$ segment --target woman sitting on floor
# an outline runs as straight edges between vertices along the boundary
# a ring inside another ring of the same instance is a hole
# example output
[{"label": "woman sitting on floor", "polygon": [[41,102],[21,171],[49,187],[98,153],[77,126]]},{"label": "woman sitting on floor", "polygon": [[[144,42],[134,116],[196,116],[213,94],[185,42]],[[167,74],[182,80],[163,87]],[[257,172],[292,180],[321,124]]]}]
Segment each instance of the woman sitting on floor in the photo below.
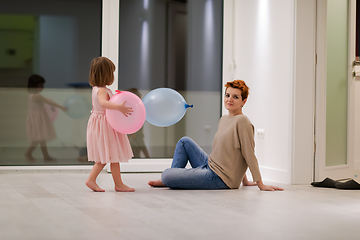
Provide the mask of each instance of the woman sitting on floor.
[{"label": "woman sitting on floor", "polygon": [[[255,145],[254,140],[254,127],[248,118],[242,113],[242,109],[246,102],[249,93],[249,89],[243,80],[235,80],[225,85],[226,89],[224,100],[225,107],[230,113],[221,117],[218,127],[218,131],[215,135],[213,143],[212,152],[209,156],[190,138],[184,137],[179,140],[176,146],[171,167],[163,172],[160,179],[147,183],[153,187],[168,187],[172,189],[238,189],[242,181],[244,186],[252,186],[257,185],[260,190],[274,191],[275,190],[284,190],[281,188],[263,184],[257,160],[254,149]],[[245,174],[249,166],[254,182],[248,181]],[[185,168],[189,160],[192,168],[189,169]]]}]

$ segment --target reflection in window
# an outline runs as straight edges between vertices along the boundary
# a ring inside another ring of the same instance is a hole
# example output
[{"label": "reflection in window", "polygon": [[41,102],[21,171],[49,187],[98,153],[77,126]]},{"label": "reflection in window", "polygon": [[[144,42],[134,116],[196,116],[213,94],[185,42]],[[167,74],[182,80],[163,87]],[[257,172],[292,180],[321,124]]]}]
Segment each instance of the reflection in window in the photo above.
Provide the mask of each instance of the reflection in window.
[{"label": "reflection in window", "polygon": [[165,87],[174,89],[181,93],[189,104],[193,104],[194,108],[188,110],[183,119],[175,125],[163,128],[153,126],[146,121],[143,127],[138,133],[129,136],[133,149],[135,157],[172,158],[176,142],[183,136],[186,135],[194,139],[207,153],[211,152],[212,143],[220,116],[222,71],[222,13],[223,0],[198,0],[194,1],[178,0],[121,0],[120,6],[119,71],[119,88],[123,90],[135,89],[142,98],[150,91],[156,88]]},{"label": "reflection in window", "polygon": [[[59,165],[88,164],[85,158],[80,157],[86,155],[86,126],[91,108],[91,89],[88,84],[89,64],[92,59],[100,55],[102,0],[79,1],[47,0],[27,1],[15,0],[0,2],[0,131],[0,165]],[[37,77],[33,85],[28,81],[35,73]],[[64,106],[69,110],[66,112],[61,111]]]}]

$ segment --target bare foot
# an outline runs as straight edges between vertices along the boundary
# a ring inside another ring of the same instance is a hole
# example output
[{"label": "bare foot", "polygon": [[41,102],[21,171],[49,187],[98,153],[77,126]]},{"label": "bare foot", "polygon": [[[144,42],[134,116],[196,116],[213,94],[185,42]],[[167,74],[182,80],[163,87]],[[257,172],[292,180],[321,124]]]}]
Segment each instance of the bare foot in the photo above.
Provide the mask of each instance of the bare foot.
[{"label": "bare foot", "polygon": [[48,161],[54,161],[57,159],[50,156],[47,156],[43,158],[45,159],[43,160]]},{"label": "bare foot", "polygon": [[126,186],[128,185],[123,184],[119,186],[115,186],[115,191],[120,192],[134,192],[135,190],[136,189]]},{"label": "bare foot", "polygon": [[36,160],[31,154],[25,153],[24,155],[26,159],[32,162],[36,161]]},{"label": "bare foot", "polygon": [[94,182],[86,181],[86,186],[88,187],[95,192],[105,192],[105,190],[100,188],[96,183],[97,182]]},{"label": "bare foot", "polygon": [[162,179],[157,179],[159,180],[150,180],[148,183],[149,186],[154,187],[166,187],[166,185],[160,180]]}]

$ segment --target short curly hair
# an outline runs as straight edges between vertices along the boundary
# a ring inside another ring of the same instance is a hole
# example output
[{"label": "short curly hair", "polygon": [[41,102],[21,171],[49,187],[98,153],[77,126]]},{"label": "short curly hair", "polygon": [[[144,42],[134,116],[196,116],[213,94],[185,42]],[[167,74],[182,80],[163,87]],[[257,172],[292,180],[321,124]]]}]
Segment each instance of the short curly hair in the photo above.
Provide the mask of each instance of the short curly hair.
[{"label": "short curly hair", "polygon": [[241,95],[243,100],[247,98],[249,94],[249,88],[243,80],[235,80],[231,82],[227,82],[225,85],[226,89],[229,87],[236,88],[240,90],[241,91]]}]

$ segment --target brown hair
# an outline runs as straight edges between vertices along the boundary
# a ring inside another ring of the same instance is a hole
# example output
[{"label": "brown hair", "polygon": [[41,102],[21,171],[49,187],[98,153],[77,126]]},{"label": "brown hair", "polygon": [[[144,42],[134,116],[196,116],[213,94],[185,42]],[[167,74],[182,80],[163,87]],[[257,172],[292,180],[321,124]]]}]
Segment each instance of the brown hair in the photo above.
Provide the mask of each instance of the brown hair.
[{"label": "brown hair", "polygon": [[116,68],[114,64],[111,60],[106,57],[98,57],[93,59],[90,66],[89,83],[92,86],[97,86],[101,87],[112,84],[114,80],[114,72]]},{"label": "brown hair", "polygon": [[39,85],[39,84],[43,84],[45,83],[45,79],[41,76],[36,74],[34,74],[29,77],[28,82],[27,89],[28,87],[28,92],[32,93],[36,93],[41,91],[43,89],[38,89]]},{"label": "brown hair", "polygon": [[246,99],[248,97],[249,93],[249,88],[245,83],[243,80],[235,80],[231,82],[227,82],[225,85],[226,88],[230,87],[239,89],[241,92],[242,100]]}]

